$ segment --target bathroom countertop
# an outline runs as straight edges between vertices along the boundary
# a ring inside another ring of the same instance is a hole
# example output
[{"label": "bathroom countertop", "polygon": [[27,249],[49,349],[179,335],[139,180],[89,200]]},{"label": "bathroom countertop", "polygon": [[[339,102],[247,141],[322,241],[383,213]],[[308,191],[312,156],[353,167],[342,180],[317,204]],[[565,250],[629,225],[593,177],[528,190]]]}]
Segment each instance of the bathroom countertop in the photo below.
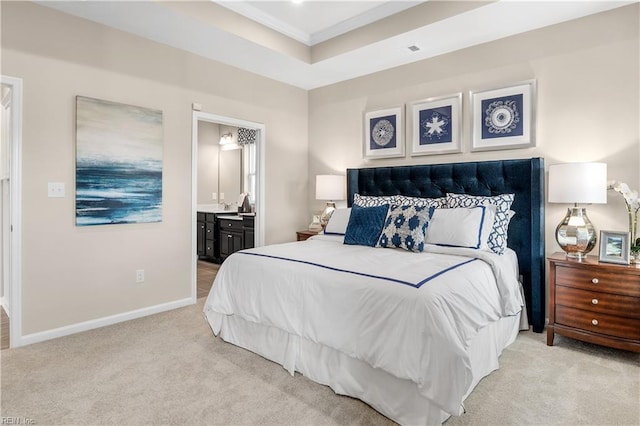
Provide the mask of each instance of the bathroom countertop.
[{"label": "bathroom countertop", "polygon": [[227,214],[231,216],[255,216],[255,212],[245,213],[237,213],[237,206],[234,205],[225,210],[223,205],[213,204],[202,204],[197,206],[197,211],[199,212],[206,213]]},{"label": "bathroom countertop", "polygon": [[237,212],[237,208],[234,209],[230,207],[226,209],[225,211],[224,206],[216,204],[207,204],[205,205],[197,205],[197,210],[198,212],[209,213],[223,213],[236,214]]}]

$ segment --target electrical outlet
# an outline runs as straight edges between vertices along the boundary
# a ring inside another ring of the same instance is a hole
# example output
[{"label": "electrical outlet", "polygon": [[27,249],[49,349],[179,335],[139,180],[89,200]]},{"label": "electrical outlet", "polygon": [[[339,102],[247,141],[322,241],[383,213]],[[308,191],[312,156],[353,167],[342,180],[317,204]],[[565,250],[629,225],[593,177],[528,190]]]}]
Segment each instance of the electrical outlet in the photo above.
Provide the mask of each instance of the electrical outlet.
[{"label": "electrical outlet", "polygon": [[216,201],[217,199],[217,194],[216,192],[212,192],[212,200]]},{"label": "electrical outlet", "polygon": [[223,201],[225,198],[225,194],[223,193],[218,194],[220,195],[220,201]]},{"label": "electrical outlet", "polygon": [[144,269],[138,269],[140,270],[136,270],[136,283],[143,283],[145,280],[145,273]]},{"label": "electrical outlet", "polygon": [[61,182],[49,182],[48,185],[48,197],[55,198],[64,198],[65,196],[65,184]]}]

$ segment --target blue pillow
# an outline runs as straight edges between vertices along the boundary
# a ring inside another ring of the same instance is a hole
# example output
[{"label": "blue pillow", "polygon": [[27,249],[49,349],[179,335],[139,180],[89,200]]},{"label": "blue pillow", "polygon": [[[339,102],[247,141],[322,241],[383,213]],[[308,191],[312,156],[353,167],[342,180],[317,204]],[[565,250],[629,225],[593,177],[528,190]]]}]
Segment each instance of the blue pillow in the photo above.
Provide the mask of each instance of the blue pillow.
[{"label": "blue pillow", "polygon": [[384,205],[372,207],[363,207],[353,204],[344,239],[344,244],[354,245],[375,246],[380,236],[389,207],[389,205]]}]

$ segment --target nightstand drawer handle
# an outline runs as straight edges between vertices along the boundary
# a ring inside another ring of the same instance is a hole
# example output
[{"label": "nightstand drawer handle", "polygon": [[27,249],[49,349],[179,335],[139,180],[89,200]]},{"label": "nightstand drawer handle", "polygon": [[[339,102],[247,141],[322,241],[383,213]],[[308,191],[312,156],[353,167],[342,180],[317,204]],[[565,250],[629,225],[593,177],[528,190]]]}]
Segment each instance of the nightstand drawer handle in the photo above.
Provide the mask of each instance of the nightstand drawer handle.
[{"label": "nightstand drawer handle", "polygon": [[594,298],[594,300],[593,298],[591,302],[593,305],[597,305],[599,303],[598,299]]},{"label": "nightstand drawer handle", "polygon": [[596,319],[594,319],[591,321],[592,325],[597,326],[598,324],[598,320]]},{"label": "nightstand drawer handle", "polygon": [[598,284],[599,283],[599,279],[598,278],[594,278],[590,281],[594,284]]}]

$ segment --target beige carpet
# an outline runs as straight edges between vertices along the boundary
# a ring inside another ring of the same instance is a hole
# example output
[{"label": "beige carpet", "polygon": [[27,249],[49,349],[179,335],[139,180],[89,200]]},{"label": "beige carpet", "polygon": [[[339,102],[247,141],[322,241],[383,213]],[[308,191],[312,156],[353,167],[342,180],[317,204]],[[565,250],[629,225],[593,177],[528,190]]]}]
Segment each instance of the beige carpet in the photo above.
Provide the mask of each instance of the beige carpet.
[{"label": "beige carpet", "polygon": [[[58,424],[112,424],[116,425],[161,424],[186,425],[204,424],[315,425],[380,425],[392,423],[362,402],[335,394],[327,387],[316,384],[299,375],[292,377],[281,367],[249,352],[214,338],[201,313],[203,298],[197,305],[157,315],[22,348],[1,351],[1,416],[34,419],[37,425]],[[603,348],[557,337],[555,347],[545,346],[543,335],[525,332],[501,356],[501,369],[482,381],[466,402],[467,414],[449,420],[447,424],[505,425],[544,424],[569,425],[640,424],[640,355]]]}]

